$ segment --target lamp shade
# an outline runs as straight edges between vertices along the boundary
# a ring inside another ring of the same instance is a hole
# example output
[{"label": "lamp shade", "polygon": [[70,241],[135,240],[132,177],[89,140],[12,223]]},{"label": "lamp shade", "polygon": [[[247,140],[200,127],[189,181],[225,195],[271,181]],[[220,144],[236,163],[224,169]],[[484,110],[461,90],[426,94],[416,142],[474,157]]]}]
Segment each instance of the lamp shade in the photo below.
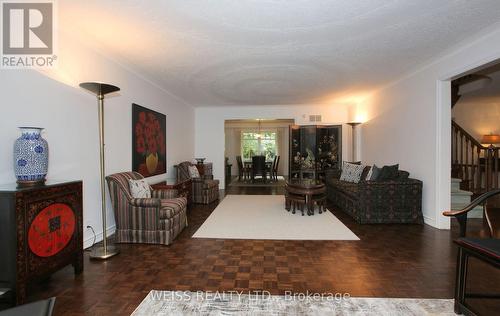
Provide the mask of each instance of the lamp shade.
[{"label": "lamp shade", "polygon": [[486,144],[500,144],[500,135],[491,134],[489,135],[484,135],[482,138],[481,143]]}]

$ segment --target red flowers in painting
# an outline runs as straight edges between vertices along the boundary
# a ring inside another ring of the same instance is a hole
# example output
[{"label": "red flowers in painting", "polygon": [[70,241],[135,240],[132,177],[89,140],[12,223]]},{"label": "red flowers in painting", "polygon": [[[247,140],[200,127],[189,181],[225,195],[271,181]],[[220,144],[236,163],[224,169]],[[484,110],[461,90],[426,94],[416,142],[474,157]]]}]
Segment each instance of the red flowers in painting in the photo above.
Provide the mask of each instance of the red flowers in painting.
[{"label": "red flowers in painting", "polygon": [[138,120],[135,126],[136,144],[136,151],[141,154],[146,155],[155,153],[159,153],[163,154],[165,151],[165,139],[164,132],[161,128],[160,122],[153,113],[140,112],[138,116]]}]

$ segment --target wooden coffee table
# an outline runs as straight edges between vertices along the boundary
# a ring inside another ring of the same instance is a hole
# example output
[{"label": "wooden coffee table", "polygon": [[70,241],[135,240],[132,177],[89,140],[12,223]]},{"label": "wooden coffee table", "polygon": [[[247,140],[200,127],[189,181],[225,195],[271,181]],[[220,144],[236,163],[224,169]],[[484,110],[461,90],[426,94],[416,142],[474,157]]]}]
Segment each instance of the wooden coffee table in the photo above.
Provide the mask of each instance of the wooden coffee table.
[{"label": "wooden coffee table", "polygon": [[[314,196],[320,196],[323,198],[326,193],[326,187],[324,183],[320,180],[308,179],[290,179],[292,180],[287,180],[285,188],[287,192],[291,194],[304,196],[306,205],[308,211],[308,215],[314,215]],[[321,207],[320,212],[321,214]]]}]

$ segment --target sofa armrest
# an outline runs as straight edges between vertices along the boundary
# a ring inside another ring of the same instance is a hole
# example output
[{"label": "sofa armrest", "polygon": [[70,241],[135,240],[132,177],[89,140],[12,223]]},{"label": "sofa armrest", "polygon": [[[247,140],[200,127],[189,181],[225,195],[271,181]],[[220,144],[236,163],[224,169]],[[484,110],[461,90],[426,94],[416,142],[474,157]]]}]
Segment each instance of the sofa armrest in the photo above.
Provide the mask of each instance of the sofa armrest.
[{"label": "sofa armrest", "polygon": [[153,198],[162,199],[170,199],[175,198],[179,196],[178,191],[179,190],[173,189],[158,189],[152,191],[152,196]]},{"label": "sofa armrest", "polygon": [[132,206],[137,207],[142,207],[146,208],[151,207],[159,207],[161,203],[160,199],[158,198],[134,198],[129,201]]},{"label": "sofa armrest", "polygon": [[214,178],[214,176],[210,174],[211,175],[203,175],[201,179],[204,180],[213,180]]}]

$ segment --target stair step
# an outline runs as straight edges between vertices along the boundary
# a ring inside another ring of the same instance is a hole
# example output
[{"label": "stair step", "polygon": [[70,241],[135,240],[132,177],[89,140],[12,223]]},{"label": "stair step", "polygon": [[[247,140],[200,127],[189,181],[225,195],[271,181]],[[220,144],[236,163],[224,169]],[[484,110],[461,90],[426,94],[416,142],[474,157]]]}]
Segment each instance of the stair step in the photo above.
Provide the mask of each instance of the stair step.
[{"label": "stair step", "polygon": [[462,181],[461,179],[453,178],[451,180],[451,192],[456,192],[460,190],[460,185]]},{"label": "stair step", "polygon": [[470,196],[452,196],[451,199],[451,203],[454,204],[458,204],[469,205],[471,201],[471,200]]},{"label": "stair step", "polygon": [[[451,210],[460,210],[464,208],[470,204],[473,193],[465,190],[461,190],[460,187],[462,180],[458,178],[451,178]],[[482,218],[483,214],[483,209],[480,205],[471,210],[468,214],[468,218]]]},{"label": "stair step", "polygon": [[460,203],[451,203],[451,209],[454,210],[460,210],[464,208],[470,204],[471,203],[462,203],[458,202]]},{"label": "stair step", "polygon": [[464,206],[470,204],[472,195],[472,192],[461,190],[460,190],[456,192],[451,192],[451,203],[454,204],[464,204]]},{"label": "stair step", "polygon": [[451,192],[452,197],[455,196],[469,196],[469,197],[473,195],[473,192],[468,191],[464,190],[456,190],[458,191]]}]

